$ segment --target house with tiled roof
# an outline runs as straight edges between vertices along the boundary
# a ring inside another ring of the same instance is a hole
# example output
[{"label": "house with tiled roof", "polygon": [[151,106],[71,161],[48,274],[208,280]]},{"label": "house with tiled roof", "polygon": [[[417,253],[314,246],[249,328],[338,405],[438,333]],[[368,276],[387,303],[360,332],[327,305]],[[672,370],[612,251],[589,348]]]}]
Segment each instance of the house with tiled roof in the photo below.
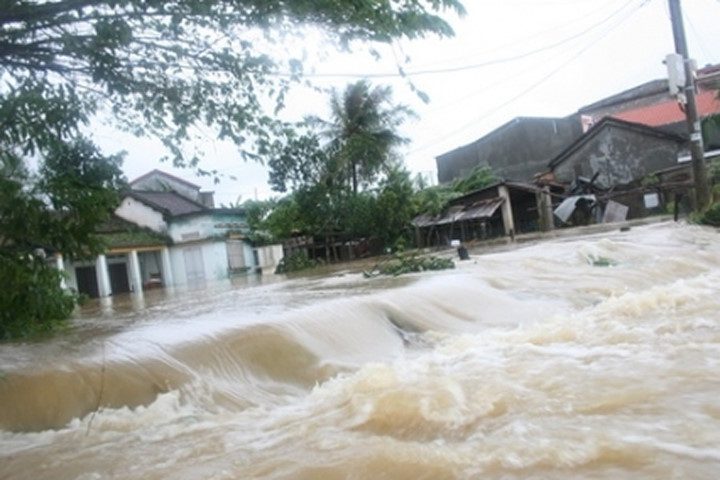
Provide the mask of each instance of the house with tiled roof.
[{"label": "house with tiled roof", "polygon": [[[656,79],[580,108],[578,113],[586,126],[597,123],[607,116],[629,122],[642,124],[676,134],[687,135],[686,116],[683,106],[669,91],[667,79]],[[704,119],[720,114],[720,65],[712,65],[697,70],[697,88],[696,101],[699,118]],[[707,128],[705,132],[705,152],[720,150],[720,129]]]},{"label": "house with tiled roof", "polygon": [[213,206],[212,192],[201,192],[200,187],[157,169],[130,182],[130,189],[121,194],[121,201],[112,220],[97,231],[106,241],[107,251],[92,261],[60,262],[59,266],[68,273],[67,286],[92,297],[101,297],[129,292],[139,292],[152,287],[194,287],[225,279],[234,274],[259,271],[260,267],[272,271],[282,257],[282,248],[277,246],[255,248],[247,238],[249,232],[244,209],[234,208],[217,208]]}]

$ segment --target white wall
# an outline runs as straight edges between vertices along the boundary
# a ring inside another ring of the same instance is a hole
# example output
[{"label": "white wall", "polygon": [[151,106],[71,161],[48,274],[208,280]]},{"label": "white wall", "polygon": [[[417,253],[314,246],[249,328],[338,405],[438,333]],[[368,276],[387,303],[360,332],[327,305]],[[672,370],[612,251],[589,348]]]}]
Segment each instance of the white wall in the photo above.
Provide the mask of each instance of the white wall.
[{"label": "white wall", "polygon": [[116,215],[128,221],[144,227],[149,228],[157,232],[166,232],[168,227],[161,213],[136,200],[131,197],[125,197],[122,201],[120,205],[115,211]]},{"label": "white wall", "polygon": [[180,242],[206,238],[216,233],[214,227],[215,222],[212,216],[208,214],[206,215],[195,215],[178,219],[174,219],[169,226],[168,233],[174,242]]},{"label": "white wall", "polygon": [[228,264],[227,251],[224,240],[218,241],[210,241],[177,245],[170,247],[170,256],[174,279],[176,285],[188,285],[188,278],[186,270],[185,257],[185,250],[192,248],[199,248],[201,252],[205,276],[205,281],[214,281],[228,278]]},{"label": "white wall", "polygon": [[279,262],[283,257],[283,246],[279,244],[277,245],[269,245],[257,248],[259,265],[258,266],[263,269],[263,273],[273,273],[275,270]]}]

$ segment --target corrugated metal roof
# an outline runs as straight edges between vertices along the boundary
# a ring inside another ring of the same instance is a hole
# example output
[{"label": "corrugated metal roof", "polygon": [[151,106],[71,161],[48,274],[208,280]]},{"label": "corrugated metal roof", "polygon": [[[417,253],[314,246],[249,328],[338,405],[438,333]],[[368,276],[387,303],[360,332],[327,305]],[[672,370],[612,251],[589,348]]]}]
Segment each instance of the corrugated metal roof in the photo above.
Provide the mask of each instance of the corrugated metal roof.
[{"label": "corrugated metal roof", "polygon": [[504,200],[503,198],[493,198],[495,199],[483,200],[476,202],[465,209],[457,220],[464,221],[482,218],[490,218],[502,204]]},{"label": "corrugated metal roof", "polygon": [[440,215],[434,216],[427,214],[418,215],[411,223],[416,227],[421,228],[436,225],[445,225],[460,221],[466,221],[484,218],[490,218],[496,211],[504,201],[502,198],[493,198],[479,201],[467,206],[462,205],[450,207],[447,211]]}]

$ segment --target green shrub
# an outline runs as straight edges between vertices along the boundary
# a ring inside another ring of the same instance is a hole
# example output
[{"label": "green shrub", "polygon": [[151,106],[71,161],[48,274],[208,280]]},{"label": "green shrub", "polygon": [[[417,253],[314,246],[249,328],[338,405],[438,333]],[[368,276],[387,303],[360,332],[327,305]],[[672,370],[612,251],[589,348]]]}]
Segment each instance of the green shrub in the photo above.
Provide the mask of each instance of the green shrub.
[{"label": "green shrub", "polygon": [[75,302],[74,296],[61,288],[61,273],[42,259],[31,256],[9,255],[0,255],[0,272],[2,272],[3,287],[0,291],[0,339],[23,338],[54,330],[64,325],[73,310]]},{"label": "green shrub", "polygon": [[705,212],[694,217],[693,220],[700,224],[713,226],[716,227],[720,227],[720,202],[712,204]]},{"label": "green shrub", "polygon": [[448,258],[429,256],[422,257],[415,254],[398,253],[390,260],[384,263],[377,264],[374,268],[368,271],[364,271],[363,274],[367,279],[379,275],[389,275],[396,276],[408,273],[434,270],[451,269],[455,268],[454,262]]},{"label": "green shrub", "polygon": [[309,258],[302,252],[297,252],[291,255],[283,257],[276,268],[275,273],[280,274],[294,272],[317,267],[320,263],[317,261]]}]

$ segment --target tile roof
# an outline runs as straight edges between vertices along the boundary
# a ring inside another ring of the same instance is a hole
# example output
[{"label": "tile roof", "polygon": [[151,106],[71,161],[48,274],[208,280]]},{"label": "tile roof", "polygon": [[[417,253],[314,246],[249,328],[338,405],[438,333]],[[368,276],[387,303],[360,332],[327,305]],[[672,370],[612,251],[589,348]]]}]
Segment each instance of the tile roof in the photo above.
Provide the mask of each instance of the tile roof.
[{"label": "tile roof", "polygon": [[[661,126],[680,122],[684,122],[686,117],[684,112],[676,101],[671,100],[665,102],[626,110],[613,114],[614,117],[625,121],[640,123],[651,126]],[[716,96],[716,92],[707,90],[700,91],[696,98],[698,114],[703,117],[720,113],[720,100]]]},{"label": "tile roof", "polygon": [[208,208],[181,195],[174,192],[134,191],[126,193],[130,196],[145,204],[170,216],[175,216],[206,211],[210,211]]}]

